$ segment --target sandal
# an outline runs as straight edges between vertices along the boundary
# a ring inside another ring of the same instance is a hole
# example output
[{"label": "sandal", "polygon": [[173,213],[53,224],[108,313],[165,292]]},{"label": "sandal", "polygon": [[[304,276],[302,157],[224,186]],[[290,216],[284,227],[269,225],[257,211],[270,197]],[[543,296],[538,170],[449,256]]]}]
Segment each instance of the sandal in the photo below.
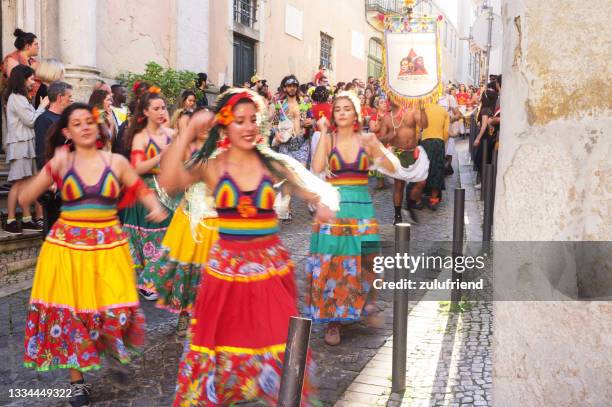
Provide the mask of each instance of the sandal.
[{"label": "sandal", "polygon": [[340,331],[340,325],[337,323],[330,323],[327,327],[325,333],[325,343],[331,346],[335,346],[339,344],[341,340]]}]

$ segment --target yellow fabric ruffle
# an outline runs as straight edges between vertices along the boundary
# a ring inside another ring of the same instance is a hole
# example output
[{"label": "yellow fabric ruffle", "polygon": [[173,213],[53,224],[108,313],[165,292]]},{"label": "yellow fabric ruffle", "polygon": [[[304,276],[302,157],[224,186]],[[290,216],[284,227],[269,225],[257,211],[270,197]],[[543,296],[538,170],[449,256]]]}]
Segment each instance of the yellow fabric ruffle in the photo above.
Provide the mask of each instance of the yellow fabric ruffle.
[{"label": "yellow fabric ruffle", "polygon": [[191,232],[191,227],[189,218],[182,205],[175,213],[167,230],[161,245],[169,250],[168,258],[181,263],[205,264],[211,247],[218,238],[218,218],[206,218],[201,220],[197,227],[195,239]]}]

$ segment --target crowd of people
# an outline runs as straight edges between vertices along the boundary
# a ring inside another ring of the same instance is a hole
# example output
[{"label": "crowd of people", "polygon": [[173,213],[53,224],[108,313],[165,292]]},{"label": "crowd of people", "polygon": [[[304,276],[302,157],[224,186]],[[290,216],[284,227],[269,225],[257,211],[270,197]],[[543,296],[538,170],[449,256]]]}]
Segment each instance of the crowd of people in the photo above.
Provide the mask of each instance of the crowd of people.
[{"label": "crowd of people", "polygon": [[[7,84],[2,98],[8,127],[6,146],[10,186],[7,233],[45,229],[45,240],[38,259],[26,324],[24,365],[38,370],[69,369],[73,406],[89,406],[91,388],[82,373],[101,367],[101,355],[107,355],[118,377],[127,377],[122,365],[130,362],[131,352],[144,344],[144,320],[137,294],[178,315],[177,334],[185,339],[185,350],[179,365],[175,405],[224,405],[254,399],[273,406],[277,403],[289,318],[301,314],[325,326],[325,342],[333,347],[342,341],[342,323],[362,320],[376,328],[383,323],[372,285],[374,273],[366,267],[374,253],[362,253],[363,244],[375,246],[381,239],[368,179],[375,176],[381,189],[387,176],[394,179],[395,222],[402,221],[402,205],[407,207],[414,223],[418,221],[415,211],[427,206],[434,211],[441,200],[445,177],[452,169],[452,139],[465,133],[471,109],[479,103],[482,126],[499,125],[499,108],[488,89],[477,102],[478,92],[449,85],[439,103],[406,108],[386,96],[375,77],[332,85],[323,66],[309,83],[301,84],[295,75],[284,76],[275,95],[257,74],[240,88],[223,87],[213,108],[192,89],[183,90],[172,116],[157,84],[137,82],[129,90],[123,85],[97,82],[87,104],[73,102],[71,85],[63,81],[63,65],[57,60],[36,61],[38,46],[36,35],[16,30],[16,51],[2,61]],[[307,272],[306,308],[299,312],[293,261],[279,238],[280,222],[292,222],[292,194],[307,202],[313,216]],[[301,404],[317,406],[316,368],[310,355]],[[207,76],[201,73],[196,88],[206,89]],[[477,146],[490,134],[481,130],[473,145]],[[16,204],[22,207],[21,228],[16,223]],[[499,93],[501,76],[494,83]]]}]

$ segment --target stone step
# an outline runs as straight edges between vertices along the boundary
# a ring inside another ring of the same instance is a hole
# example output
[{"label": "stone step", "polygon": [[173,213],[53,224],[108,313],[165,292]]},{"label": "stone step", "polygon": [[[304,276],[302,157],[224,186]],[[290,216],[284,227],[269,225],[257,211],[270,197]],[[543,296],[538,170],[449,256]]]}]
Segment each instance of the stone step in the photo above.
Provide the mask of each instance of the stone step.
[{"label": "stone step", "polygon": [[42,233],[36,232],[25,232],[21,235],[14,236],[7,234],[4,230],[0,230],[0,292],[11,292],[11,288],[18,287],[22,289],[29,287],[29,283],[33,276],[40,249],[42,242]]}]

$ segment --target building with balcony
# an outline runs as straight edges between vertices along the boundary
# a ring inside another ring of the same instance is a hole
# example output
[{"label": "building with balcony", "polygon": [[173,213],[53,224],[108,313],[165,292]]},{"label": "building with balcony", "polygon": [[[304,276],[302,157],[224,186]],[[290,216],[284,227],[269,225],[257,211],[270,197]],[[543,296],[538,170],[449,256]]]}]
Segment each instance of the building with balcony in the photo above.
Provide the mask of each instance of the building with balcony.
[{"label": "building with balcony", "polygon": [[1,44],[3,56],[13,50],[13,31],[17,27],[37,34],[41,48],[39,58],[57,57],[67,65],[67,79],[78,86],[76,97],[84,100],[90,86],[100,77],[111,80],[123,71],[142,71],[146,62],[155,61],[164,66],[208,73],[210,82],[218,86],[244,83],[256,72],[275,89],[283,76],[293,73],[302,81],[310,81],[321,63],[328,68],[331,81],[365,79],[370,63],[370,49],[375,60],[380,63],[380,50],[370,45],[370,38],[379,34],[366,21],[362,7],[355,7],[355,0],[176,0],[2,0]]},{"label": "building with balcony", "polygon": [[[413,15],[443,16],[440,26],[440,40],[442,52],[442,59],[443,81],[447,82],[474,84],[478,83],[479,75],[478,69],[473,69],[475,60],[471,55],[469,43],[470,28],[475,16],[475,6],[471,0],[457,0],[452,2],[435,0],[422,0],[416,2],[413,8]],[[375,27],[382,32],[382,15],[387,14],[402,14],[406,12],[403,0],[366,0],[366,14],[369,22]]]}]

